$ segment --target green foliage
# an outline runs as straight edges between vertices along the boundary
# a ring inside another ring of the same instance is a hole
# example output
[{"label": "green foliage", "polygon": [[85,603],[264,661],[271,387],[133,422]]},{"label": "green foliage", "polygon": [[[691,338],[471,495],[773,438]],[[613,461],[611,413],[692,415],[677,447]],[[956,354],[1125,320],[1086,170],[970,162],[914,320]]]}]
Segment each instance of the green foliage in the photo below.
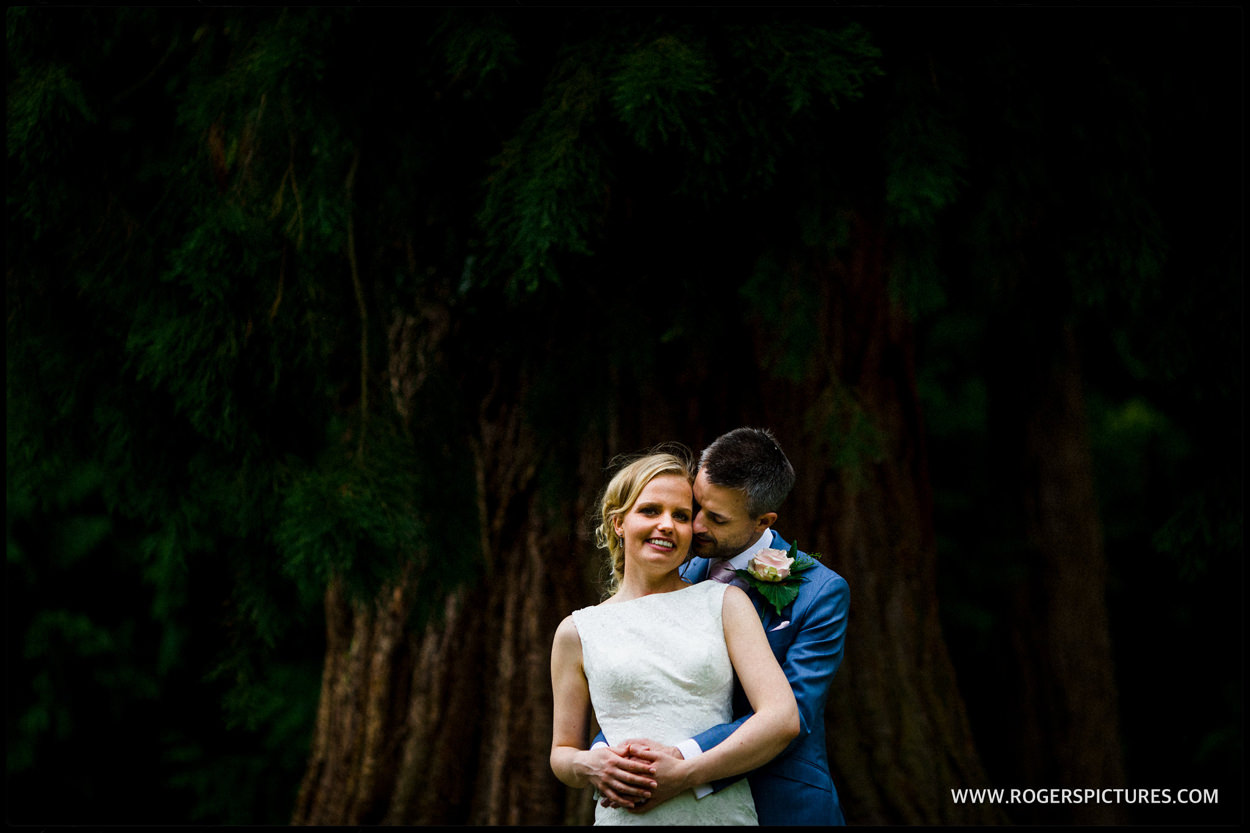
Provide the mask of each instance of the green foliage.
[{"label": "green foliage", "polygon": [[96,120],[87,103],[82,87],[65,66],[50,64],[24,74],[10,92],[6,109],[8,153],[24,166],[41,164],[56,156],[58,148],[67,129],[72,132],[82,123],[89,124]]},{"label": "green foliage", "polygon": [[818,447],[822,458],[830,468],[846,471],[850,475],[849,482],[854,486],[862,485],[872,464],[885,460],[885,439],[882,429],[874,417],[857,398],[850,386],[835,383],[823,389],[808,408],[804,416],[805,427],[812,435],[822,437]]},{"label": "green foliage", "polygon": [[166,738],[173,770],[169,785],[194,797],[189,816],[191,822],[233,825],[255,825],[259,819],[269,819],[274,824],[284,824],[289,817],[291,797],[288,786],[273,779],[272,772],[298,772],[306,764],[311,735],[309,728],[315,719],[320,681],[320,663],[313,661],[297,665],[289,663],[275,665],[245,686],[234,686],[223,700],[228,739],[216,742],[203,738]]},{"label": "green foliage", "polygon": [[1244,519],[1242,511],[1222,495],[1215,496],[1204,493],[1199,493],[1190,496],[1159,528],[1153,537],[1155,547],[1175,560],[1179,579],[1192,582],[1209,574],[1216,563],[1236,558],[1244,549]]},{"label": "green foliage", "polygon": [[[11,475],[6,486],[11,500],[7,511],[6,612],[7,672],[10,676],[10,708],[6,719],[7,773],[11,786],[29,790],[31,774],[52,766],[67,785],[76,782],[95,765],[82,754],[83,744],[123,742],[111,736],[157,705],[166,689],[164,675],[152,660],[153,634],[128,606],[143,599],[143,593],[124,586],[110,596],[99,592],[118,576],[135,574],[137,557],[125,544],[125,532],[104,511],[99,499],[102,471],[89,467],[44,494],[46,501],[35,501]],[[17,818],[28,817],[32,806],[29,800],[17,808]],[[99,784],[110,778],[87,776]]]},{"label": "green foliage", "polygon": [[[406,562],[415,560],[421,568],[427,560],[439,568],[431,575],[423,601],[436,607],[442,593],[481,568],[476,536],[462,531],[476,527],[474,503],[466,498],[473,494],[465,465],[441,458],[437,447],[422,447],[400,434],[379,431],[370,436],[371,453],[361,462],[331,449],[316,467],[301,465],[290,470],[290,482],[282,490],[281,508],[273,532],[283,571],[308,597],[318,596],[333,575],[345,577],[349,592],[362,601],[374,598],[384,583],[394,578]],[[454,575],[441,568],[450,553],[456,553]],[[431,611],[422,609],[416,615],[423,621]],[[431,517],[431,507],[437,507],[438,519]],[[458,508],[451,500],[463,501]]]},{"label": "green foliage", "polygon": [[[171,255],[172,267],[165,280],[178,284],[176,293],[154,292],[136,311],[125,347],[134,358],[136,379],[171,394],[174,411],[189,418],[195,431],[231,449],[239,440],[241,406],[235,397],[238,389],[250,390],[254,385],[238,385],[235,377],[248,371],[243,356],[253,325],[247,309],[256,310],[255,299],[244,296],[255,291],[261,269],[277,265],[256,258],[271,258],[275,254],[273,244],[261,247],[259,238],[248,239],[248,232],[263,236],[263,229],[250,228],[241,212],[229,210],[193,230],[187,241]],[[274,374],[256,380],[272,390]]]},{"label": "green foliage", "polygon": [[702,213],[723,202],[730,204],[772,186],[785,158],[808,144],[827,140],[828,120],[839,103],[860,98],[869,80],[880,73],[879,54],[862,28],[852,23],[834,29],[794,24],[744,26],[715,18],[698,26],[674,19],[607,18],[558,50],[538,103],[525,114],[494,163],[479,219],[486,233],[487,271],[505,275],[504,282],[514,291],[533,291],[545,282],[555,282],[597,251],[610,210],[633,199],[639,183],[618,180],[612,173],[630,164],[639,166],[644,180]]},{"label": "green foliage", "polygon": [[497,158],[488,195],[479,219],[487,230],[487,251],[498,250],[490,264],[499,269],[515,268],[516,276],[507,283],[511,288],[532,291],[545,281],[559,282],[560,255],[589,255],[598,211],[605,189],[601,140],[589,130],[599,108],[599,81],[590,62],[590,48],[563,57],[546,88],[540,105],[528,116]]},{"label": "green foliage", "polygon": [[786,105],[791,116],[823,104],[838,106],[842,100],[853,101],[863,96],[865,87],[872,78],[884,74],[880,61],[882,53],[865,27],[855,21],[836,28],[815,27],[793,22],[767,22],[739,29],[733,45],[735,56],[750,63],[753,72],[764,77],[759,91],[765,96],[780,98]]},{"label": "green foliage", "polygon": [[464,13],[447,15],[441,18],[436,30],[430,39],[430,44],[443,59],[446,73],[454,80],[466,79],[469,90],[485,92],[498,85],[506,84],[510,73],[520,65],[519,46],[516,36],[505,21],[496,13],[470,14]]},{"label": "green foliage", "polygon": [[966,187],[967,139],[959,122],[958,104],[949,93],[943,93],[938,80],[915,65],[897,73],[894,82],[898,112],[891,121],[885,144],[886,165],[885,200],[897,244],[891,256],[891,288],[894,295],[914,316],[943,307],[949,279],[943,274],[940,259],[944,221]]},{"label": "green foliage", "polygon": [[[351,204],[343,182],[353,148],[340,130],[357,103],[325,79],[328,63],[348,57],[327,49],[340,15],[145,9],[61,19],[70,25],[43,28],[44,17],[10,13],[9,159],[15,177],[8,201],[11,237],[6,364],[7,582],[27,601],[10,609],[10,646],[21,659],[9,732],[9,771],[26,796],[15,817],[30,820],[284,822],[304,760],[319,680],[320,651],[300,648],[317,626],[326,579],[338,568],[360,594],[375,590],[411,559],[461,552],[462,571],[429,581],[430,604],[475,574],[477,535],[446,538],[476,524],[474,489],[452,409],[434,410],[419,396],[418,413],[435,414],[397,433],[392,412],[375,406],[368,430],[380,435],[359,459],[336,413],[355,414],[351,394],[339,402],[342,381],[360,378],[359,321],[344,247]],[[132,750],[153,772],[107,773],[72,750],[94,743]],[[38,774],[59,769],[81,787],[71,809],[51,802]],[[309,497],[331,484],[350,497],[308,510]],[[231,753],[202,733],[221,722],[234,726]],[[137,783],[172,787],[161,802],[132,794]],[[414,484],[413,474],[431,465],[442,473]],[[46,595],[61,585],[100,592]],[[172,699],[182,712],[152,708]],[[449,527],[430,534],[432,516]]]},{"label": "green foliage", "polygon": [[701,154],[703,163],[714,164],[719,161],[718,147],[714,142],[717,131],[700,131],[696,137],[691,130],[706,127],[698,122],[703,111],[715,108],[715,69],[706,45],[696,38],[666,32],[624,55],[610,82],[612,89],[611,98],[617,117],[632,130],[632,138],[640,149],[649,150],[674,142],[692,154]]},{"label": "green foliage", "polygon": [[812,372],[814,363],[823,359],[816,340],[819,332],[816,307],[808,300],[816,293],[815,278],[805,270],[795,268],[787,269],[777,254],[770,252],[759,257],[749,278],[742,285],[739,292],[745,303],[763,321],[785,322],[786,326],[777,328],[774,339],[763,345],[759,359],[775,377],[799,383]]},{"label": "green foliage", "polygon": [[[86,102],[80,85],[65,66],[53,64],[33,68],[8,86],[6,114],[7,136],[7,156],[10,166],[16,165],[21,169],[53,164],[77,143],[83,127],[95,119]],[[18,211],[33,238],[40,239],[46,231],[45,224],[64,210],[70,198],[68,189],[57,187],[40,189],[32,181],[19,178],[7,191],[6,203],[10,212]]]}]

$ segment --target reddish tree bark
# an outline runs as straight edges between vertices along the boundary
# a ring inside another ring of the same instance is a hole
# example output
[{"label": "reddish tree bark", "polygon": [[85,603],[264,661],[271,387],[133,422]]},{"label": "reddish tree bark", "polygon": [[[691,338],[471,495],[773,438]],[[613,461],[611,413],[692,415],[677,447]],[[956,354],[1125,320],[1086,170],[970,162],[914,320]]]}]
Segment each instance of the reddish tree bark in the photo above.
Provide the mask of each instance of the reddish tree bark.
[{"label": "reddish tree bark", "polygon": [[[997,386],[1002,392],[998,451],[1016,486],[1004,492],[1003,515],[1020,525],[1011,531],[1023,545],[1022,571],[1008,610],[1014,653],[1014,673],[1008,675],[1021,705],[1012,725],[1001,728],[1014,738],[1016,777],[1029,786],[1092,787],[1125,786],[1107,601],[1107,569],[1084,406],[1078,346],[1071,326],[1044,319],[1032,339],[1013,342],[1018,349],[1005,351]],[[1027,822],[1113,824],[1128,820],[1120,804],[1087,803],[1052,807],[1029,807]]]},{"label": "reddish tree bark", "polygon": [[856,244],[845,261],[792,264],[815,277],[797,278],[813,290],[802,302],[817,305],[824,326],[813,336],[813,362],[802,380],[766,384],[764,421],[778,429],[799,479],[777,525],[806,548],[821,551],[822,561],[843,575],[850,585],[851,604],[844,663],[832,687],[828,707],[828,740],[834,776],[849,824],[933,824],[1002,822],[1001,807],[953,803],[951,788],[988,786],[939,623],[932,503],[920,410],[916,395],[913,334],[905,312],[890,295],[886,262],[886,239],[881,229],[861,218],[852,234]]}]

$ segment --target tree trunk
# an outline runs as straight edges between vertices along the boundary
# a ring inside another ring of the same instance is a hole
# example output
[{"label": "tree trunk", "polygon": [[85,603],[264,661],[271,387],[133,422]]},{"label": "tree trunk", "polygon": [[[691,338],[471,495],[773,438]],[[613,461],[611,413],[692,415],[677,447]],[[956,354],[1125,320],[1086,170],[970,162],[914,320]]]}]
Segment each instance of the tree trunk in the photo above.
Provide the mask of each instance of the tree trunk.
[{"label": "tree trunk", "polygon": [[[294,821],[309,824],[589,824],[594,806],[589,791],[566,789],[550,772],[551,694],[548,653],[556,626],[572,610],[596,602],[601,563],[579,523],[586,518],[611,455],[670,439],[704,443],[726,428],[758,423],[775,428],[800,477],[778,527],[848,578],[852,598],[846,657],[829,700],[829,745],[835,780],[851,824],[1001,822],[1000,808],[954,804],[950,789],[986,785],[938,622],[932,520],[908,324],[889,296],[881,236],[865,226],[854,261],[834,268],[816,267],[817,297],[792,296],[795,303],[820,304],[813,365],[800,381],[781,381],[750,369],[748,345],[734,345],[744,361],[697,362],[652,384],[609,371],[617,400],[602,404],[603,425],[562,441],[576,459],[554,462],[555,444],[527,429],[518,394],[526,384],[515,356],[491,370],[498,386],[482,404],[476,451],[487,575],[478,586],[460,591],[424,633],[387,641],[399,611],[420,587],[404,585],[370,608],[345,606],[334,585],[327,594],[327,663],[317,738]],[[575,467],[576,506],[554,509],[540,498],[536,474],[541,465]],[[689,413],[662,405],[673,389],[720,392],[726,413]],[[866,441],[867,457],[844,465],[837,461]],[[371,715],[388,715],[387,728],[369,734]],[[539,357],[558,355],[551,346],[529,345]]]},{"label": "tree trunk", "polygon": [[828,741],[834,777],[849,824],[918,824],[993,823],[1005,820],[1000,807],[954,803],[951,788],[988,786],[939,624],[932,506],[922,424],[915,383],[913,334],[905,313],[890,297],[883,232],[862,220],[853,234],[857,246],[846,263],[795,267],[812,270],[818,277],[805,303],[819,305],[823,324],[811,348],[819,358],[799,383],[772,383],[760,399],[770,404],[763,417],[782,437],[805,438],[807,446],[785,446],[799,478],[777,525],[805,548],[820,550],[823,562],[844,576],[850,585],[851,603],[844,662],[832,687],[828,707]]},{"label": "tree trunk", "polygon": [[[1020,713],[1002,730],[1017,733],[1013,747],[1019,750],[1016,776],[1024,785],[1082,787],[1124,786],[1124,772],[1118,721],[1118,694],[1114,673],[1106,598],[1107,572],[1082,392],[1082,382],[1076,338],[1069,324],[1042,324],[1033,343],[1016,341],[1023,349],[1006,351],[996,387],[1004,393],[1001,453],[1017,483],[1015,506],[1004,507],[1006,516],[1017,518],[1023,538],[1023,571],[1008,611],[1014,647]],[[1091,803],[1071,805],[1029,807],[1026,822],[1112,824],[1127,821],[1121,805]]]},{"label": "tree trunk", "polygon": [[514,405],[523,382],[497,367],[490,371],[498,382],[481,405],[475,449],[486,576],[452,595],[436,618],[418,634],[406,626],[414,597],[423,588],[414,568],[370,605],[348,603],[338,581],[331,582],[326,594],[327,644],[322,693],[311,756],[293,817],[293,824],[324,825],[386,824],[403,825],[460,824],[491,825],[590,824],[594,807],[589,792],[567,790],[549,771],[552,707],[549,661],[551,641],[559,621],[572,610],[597,602],[586,568],[588,545],[575,539],[578,519],[584,517],[602,474],[601,450],[584,453],[577,480],[589,484],[570,517],[554,517],[536,493],[536,473],[546,451]]}]

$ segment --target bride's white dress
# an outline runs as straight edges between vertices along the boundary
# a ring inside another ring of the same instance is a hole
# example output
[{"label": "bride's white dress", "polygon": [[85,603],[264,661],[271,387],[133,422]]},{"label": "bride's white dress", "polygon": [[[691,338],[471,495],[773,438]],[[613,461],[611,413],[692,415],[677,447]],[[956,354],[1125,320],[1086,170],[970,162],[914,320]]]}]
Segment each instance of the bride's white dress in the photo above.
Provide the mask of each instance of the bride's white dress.
[{"label": "bride's white dress", "polygon": [[[706,581],[678,590],[574,611],[573,618],[582,644],[583,664],[596,717],[610,746],[631,738],[647,738],[672,746],[710,727],[731,721],[733,672],[723,634],[722,619],[723,595],[728,585]],[[595,824],[682,825],[752,825],[759,824],[747,779],[741,779],[729,787],[698,800],[689,790],[641,815],[596,805]]]}]

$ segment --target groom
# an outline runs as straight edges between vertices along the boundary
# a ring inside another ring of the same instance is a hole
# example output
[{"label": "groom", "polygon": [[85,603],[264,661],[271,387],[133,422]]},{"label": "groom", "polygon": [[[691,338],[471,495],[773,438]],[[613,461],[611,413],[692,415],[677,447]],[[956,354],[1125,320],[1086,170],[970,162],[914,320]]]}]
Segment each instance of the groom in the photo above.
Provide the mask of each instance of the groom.
[{"label": "groom", "polygon": [[[696,510],[693,526],[694,557],[683,569],[683,576],[692,583],[709,578],[743,585],[759,612],[769,642],[793,689],[801,717],[801,733],[778,757],[748,775],[761,825],[839,825],[845,823],[827,762],[824,713],[828,689],[842,659],[849,600],[847,581],[820,563],[803,572],[798,596],[778,614],[756,589],[745,586],[732,570],[745,569],[748,561],[766,549],[789,550],[790,545],[772,529],[778,508],[796,481],[793,468],[769,431],[740,427],[721,436],[702,452],[693,488]],[[627,741],[630,757],[618,756],[593,782],[605,800],[643,812],[692,785],[665,783],[666,760],[699,755],[726,739],[751,713],[740,688],[735,684],[734,706],[735,722],[714,727],[671,748],[642,739]],[[637,788],[642,762],[654,768],[656,787],[649,790]],[[699,799],[737,780],[729,779],[709,785],[693,785]]]}]

